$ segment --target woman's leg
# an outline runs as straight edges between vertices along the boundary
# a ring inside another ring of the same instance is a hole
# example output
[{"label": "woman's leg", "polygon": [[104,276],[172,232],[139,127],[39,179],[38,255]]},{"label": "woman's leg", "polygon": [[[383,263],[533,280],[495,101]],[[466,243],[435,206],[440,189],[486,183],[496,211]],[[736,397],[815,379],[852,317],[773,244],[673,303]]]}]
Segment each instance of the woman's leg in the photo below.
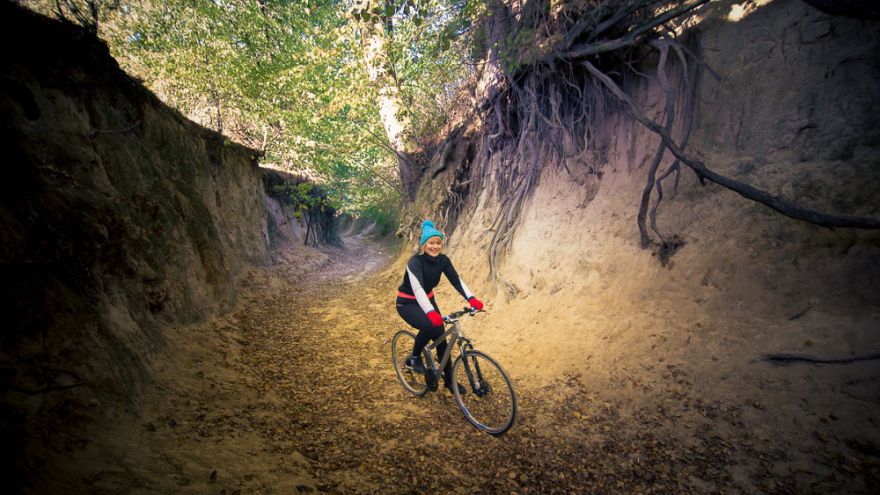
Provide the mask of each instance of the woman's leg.
[{"label": "woman's leg", "polygon": [[[412,352],[412,356],[421,356],[422,351],[429,341],[437,338],[442,335],[443,327],[434,327],[431,322],[421,308],[417,303],[402,303],[398,302],[396,306],[398,313],[405,322],[418,330],[415,340]],[[432,300],[436,309],[436,303]]]},{"label": "woman's leg", "polygon": [[[419,330],[416,336],[412,353],[421,362],[420,355],[429,341],[435,341],[443,335],[444,329],[442,326],[434,326],[427,317],[419,305],[415,303],[403,302],[398,301],[396,305],[397,310],[402,319],[411,326]],[[444,367],[443,374],[444,381],[447,387],[451,387],[451,375],[452,361],[450,358]],[[437,362],[441,360],[447,349],[447,342],[444,340],[437,344],[436,350]],[[437,311],[439,312],[436,302],[432,299],[432,303]],[[463,387],[459,386],[460,393],[464,393]]]}]

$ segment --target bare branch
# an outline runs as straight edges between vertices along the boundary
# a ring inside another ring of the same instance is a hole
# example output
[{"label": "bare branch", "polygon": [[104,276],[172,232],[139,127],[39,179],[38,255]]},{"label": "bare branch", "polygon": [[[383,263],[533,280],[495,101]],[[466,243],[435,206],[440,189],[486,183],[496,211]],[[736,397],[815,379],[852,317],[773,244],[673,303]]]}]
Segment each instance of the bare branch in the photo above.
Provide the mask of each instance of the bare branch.
[{"label": "bare branch", "polygon": [[[677,18],[708,2],[710,0],[693,0],[683,4],[677,8],[670,10],[652,19],[647,23],[637,27],[623,37],[607,41],[601,41],[579,46],[561,54],[562,57],[569,59],[578,59],[601,53],[617,50],[624,47],[636,44],[641,36],[668,21]],[[552,60],[543,60],[549,62]]]},{"label": "bare branch", "polygon": [[674,174],[673,197],[677,191],[678,181],[680,174],[680,163],[677,159],[656,181],[657,196],[654,203],[651,208],[649,214],[650,223],[652,231],[660,238],[661,242],[665,244],[668,242],[665,236],[660,231],[656,222],[656,213],[658,208],[664,197],[663,182],[670,174]]},{"label": "bare branch", "polygon": [[392,152],[398,159],[413,167],[417,167],[417,164],[414,163],[401,153],[396,150],[390,143],[387,138],[384,138],[378,135],[367,127],[356,120],[350,119],[349,121],[362,130],[368,133],[373,138],[376,143]]},{"label": "bare branch", "polygon": [[[680,148],[685,149],[690,136],[694,119],[693,106],[696,95],[696,90],[700,76],[700,71],[695,69],[693,77],[688,76],[690,69],[685,55],[685,51],[690,54],[683,45],[672,39],[666,39],[657,41],[651,44],[657,47],[666,45],[672,47],[675,51],[681,64],[682,80],[684,87],[685,96],[682,111],[685,121]],[[670,174],[674,174],[672,197],[677,194],[680,175],[680,162],[676,159],[669,167],[656,181],[655,187],[657,191],[657,197],[650,210],[649,215],[651,229],[661,240],[664,246],[670,243],[657,226],[656,215],[658,208],[664,197],[662,183]]]},{"label": "bare branch", "polygon": [[[637,222],[640,234],[640,244],[642,248],[648,247],[651,242],[645,223],[650,201],[651,194],[654,186],[657,170],[662,160],[665,150],[665,145],[661,142],[658,146],[655,156],[648,170],[646,184],[644,188],[637,217]],[[675,118],[675,108],[676,98],[675,89],[668,81],[666,75],[666,65],[668,54],[668,45],[664,44],[660,48],[660,56],[658,64],[658,75],[666,95],[665,113],[666,117],[666,132],[671,133]]]},{"label": "bare branch", "polygon": [[601,34],[622,20],[636,12],[638,10],[657,2],[657,0],[653,0],[649,1],[636,2],[626,7],[617,9],[613,16],[597,26],[589,33],[588,38],[591,41],[596,39]]},{"label": "bare branch", "polygon": [[[588,37],[591,40],[612,26],[639,9],[650,4],[653,0],[636,0],[615,9],[612,16],[595,27],[596,16],[592,15],[582,15],[578,21],[567,31],[564,48],[569,49],[576,39],[582,35],[586,30],[592,28]],[[593,12],[602,10],[603,4],[593,9]]]},{"label": "bare branch", "polygon": [[842,358],[822,358],[803,354],[789,353],[781,353],[765,354],[761,356],[761,360],[771,362],[775,364],[789,364],[795,362],[807,362],[815,365],[824,364],[847,364],[862,361],[880,359],[880,352],[875,352]]},{"label": "bare branch", "polygon": [[604,84],[612,94],[626,104],[635,119],[647,128],[660,136],[665,146],[683,163],[692,169],[701,181],[708,180],[724,187],[746,198],[763,204],[785,216],[817,225],[832,228],[849,228],[876,229],[880,228],[880,219],[848,215],[835,215],[802,207],[777,196],[744,183],[717,173],[707,168],[705,164],[684,154],[663,127],[644,116],[630,97],[623,92],[617,84],[588,61],[580,62],[593,76]]}]

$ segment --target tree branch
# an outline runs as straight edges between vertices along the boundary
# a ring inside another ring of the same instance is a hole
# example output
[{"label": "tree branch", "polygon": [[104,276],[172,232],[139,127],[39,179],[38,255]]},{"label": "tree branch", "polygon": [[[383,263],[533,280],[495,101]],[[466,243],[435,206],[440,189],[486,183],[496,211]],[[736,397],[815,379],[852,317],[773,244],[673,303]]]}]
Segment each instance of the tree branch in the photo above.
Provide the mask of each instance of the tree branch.
[{"label": "tree branch", "polygon": [[815,364],[848,364],[861,361],[880,359],[880,353],[873,353],[863,354],[845,358],[821,358],[803,354],[785,353],[779,353],[775,354],[765,354],[761,356],[761,360],[771,362],[775,364],[789,364],[793,362],[805,362]]},{"label": "tree branch", "polygon": [[[576,39],[582,35],[586,30],[591,29],[587,40],[592,40],[607,29],[620,21],[640,8],[649,4],[655,0],[637,0],[627,2],[627,4],[618,7],[612,10],[612,14],[609,18],[597,25],[594,23],[598,20],[595,16],[603,14],[601,12],[595,15],[582,15],[578,21],[565,33],[565,40],[564,49],[569,49]],[[597,12],[608,4],[600,5],[591,10],[590,13]]]},{"label": "tree branch", "polygon": [[[692,129],[694,118],[693,107],[700,74],[700,70],[694,70],[693,78],[689,76],[690,67],[685,56],[686,48],[674,40],[667,40],[651,42],[655,47],[670,46],[675,50],[681,65],[682,78],[685,88],[685,95],[682,112],[685,122],[680,144],[680,148],[684,149],[687,145]],[[680,162],[676,159],[669,167],[656,181],[655,187],[657,192],[657,197],[649,212],[650,225],[655,234],[660,238],[663,245],[669,245],[669,242],[657,226],[656,215],[658,208],[664,197],[662,184],[665,178],[674,173],[672,196],[674,197],[677,193],[680,176]],[[695,56],[688,51],[693,58],[700,62]]]},{"label": "tree branch", "polygon": [[349,119],[347,120],[359,128],[373,137],[376,143],[392,152],[397,158],[412,167],[418,167],[418,165],[413,162],[393,147],[387,139],[384,139],[371,130],[354,119]]},{"label": "tree branch", "polygon": [[[637,43],[640,36],[645,33],[650,31],[668,21],[678,17],[708,2],[710,0],[692,0],[674,9],[672,9],[650,20],[650,22],[636,28],[623,37],[608,41],[601,41],[575,47],[566,52],[559,54],[554,53],[552,58],[578,59],[605,52],[612,51]],[[549,63],[552,60],[544,60]]]},{"label": "tree branch", "polygon": [[876,229],[880,228],[880,218],[875,218],[847,215],[835,215],[802,207],[777,196],[744,183],[717,173],[711,170],[702,162],[686,155],[672,139],[663,127],[649,119],[639,110],[633,100],[627,95],[605,74],[588,61],[580,62],[592,75],[606,86],[612,94],[626,104],[634,118],[651,131],[660,136],[664,144],[674,156],[693,170],[701,181],[708,180],[728,189],[746,198],[763,204],[785,216],[817,225],[832,228],[847,228]]},{"label": "tree branch", "polygon": [[[644,188],[637,218],[637,222],[640,233],[640,244],[642,248],[647,248],[651,242],[645,223],[646,217],[648,212],[651,194],[653,190],[657,172],[665,151],[665,147],[661,141],[658,147],[653,160],[648,170],[646,184]],[[672,132],[675,116],[676,93],[674,88],[668,82],[665,74],[668,51],[668,45],[661,45],[660,50],[660,59],[658,63],[658,75],[666,95],[665,111],[666,121],[665,129],[668,134]],[[661,236],[661,241],[665,240]]]}]

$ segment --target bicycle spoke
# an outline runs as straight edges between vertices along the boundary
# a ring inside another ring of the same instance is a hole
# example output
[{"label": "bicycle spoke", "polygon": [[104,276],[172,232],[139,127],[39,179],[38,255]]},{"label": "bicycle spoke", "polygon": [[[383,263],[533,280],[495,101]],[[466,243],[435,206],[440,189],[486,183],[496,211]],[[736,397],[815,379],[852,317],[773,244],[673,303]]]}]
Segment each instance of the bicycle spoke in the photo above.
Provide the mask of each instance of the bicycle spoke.
[{"label": "bicycle spoke", "polygon": [[423,395],[427,390],[427,386],[423,375],[415,372],[405,365],[405,360],[411,353],[415,338],[413,334],[405,330],[401,330],[395,334],[392,340],[392,363],[399,380],[403,386],[408,392],[418,396]]},{"label": "bicycle spoke", "polygon": [[479,428],[496,435],[501,434],[509,429],[514,420],[516,407],[514,391],[506,375],[499,365],[486,355],[478,351],[469,351],[465,357],[456,362],[454,369],[454,375],[456,382],[464,386],[466,393],[462,395],[456,393],[456,400],[468,420]]}]

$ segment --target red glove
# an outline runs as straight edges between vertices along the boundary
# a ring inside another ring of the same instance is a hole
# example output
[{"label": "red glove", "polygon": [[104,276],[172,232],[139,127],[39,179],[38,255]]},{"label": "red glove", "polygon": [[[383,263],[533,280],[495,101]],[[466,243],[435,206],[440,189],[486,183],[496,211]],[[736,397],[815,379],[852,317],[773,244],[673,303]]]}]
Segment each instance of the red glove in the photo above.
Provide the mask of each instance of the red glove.
[{"label": "red glove", "polygon": [[484,306],[483,302],[478,299],[477,298],[472,296],[469,300],[471,307],[477,310],[482,310]]},{"label": "red glove", "polygon": [[443,326],[443,319],[441,315],[437,311],[433,310],[426,314],[433,326]]}]

